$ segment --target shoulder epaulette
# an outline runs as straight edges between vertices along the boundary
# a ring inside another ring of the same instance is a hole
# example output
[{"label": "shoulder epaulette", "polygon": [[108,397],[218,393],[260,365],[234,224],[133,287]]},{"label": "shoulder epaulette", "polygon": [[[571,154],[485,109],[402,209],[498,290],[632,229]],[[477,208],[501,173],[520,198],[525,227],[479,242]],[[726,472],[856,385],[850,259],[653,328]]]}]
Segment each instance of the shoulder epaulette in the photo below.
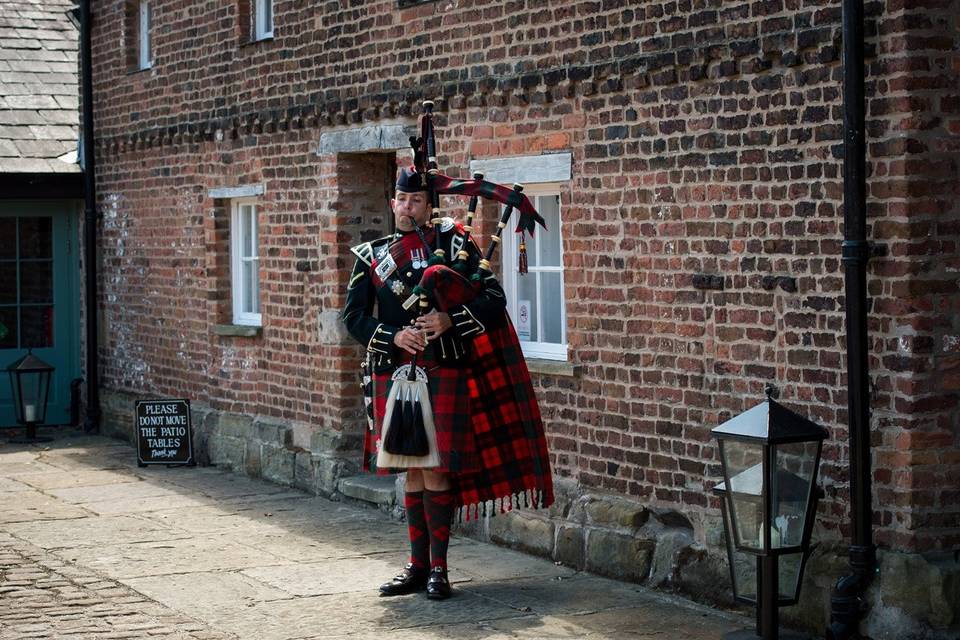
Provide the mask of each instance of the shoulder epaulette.
[{"label": "shoulder epaulette", "polygon": [[368,266],[371,266],[374,255],[374,249],[384,243],[393,239],[394,235],[389,235],[377,239],[371,242],[367,242],[351,247],[350,251]]},{"label": "shoulder epaulette", "polygon": [[351,247],[350,251],[368,266],[371,266],[373,255],[373,250],[371,242],[366,242],[361,244]]}]

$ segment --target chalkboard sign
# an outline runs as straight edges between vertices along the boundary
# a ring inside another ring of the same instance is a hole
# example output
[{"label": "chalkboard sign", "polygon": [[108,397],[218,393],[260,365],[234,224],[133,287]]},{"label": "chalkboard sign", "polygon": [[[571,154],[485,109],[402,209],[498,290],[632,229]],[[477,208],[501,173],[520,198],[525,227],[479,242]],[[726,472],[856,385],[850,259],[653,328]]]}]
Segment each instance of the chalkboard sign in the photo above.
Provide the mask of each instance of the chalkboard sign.
[{"label": "chalkboard sign", "polygon": [[193,465],[191,417],[189,400],[182,399],[137,400],[135,407],[135,414],[139,467],[151,464],[182,465]]}]

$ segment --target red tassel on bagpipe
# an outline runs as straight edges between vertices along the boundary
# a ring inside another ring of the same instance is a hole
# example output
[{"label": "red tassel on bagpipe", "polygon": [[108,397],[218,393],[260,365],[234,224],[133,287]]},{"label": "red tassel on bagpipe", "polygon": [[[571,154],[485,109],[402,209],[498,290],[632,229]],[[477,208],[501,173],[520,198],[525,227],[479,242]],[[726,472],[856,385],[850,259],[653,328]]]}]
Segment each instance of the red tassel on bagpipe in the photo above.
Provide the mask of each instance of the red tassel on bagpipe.
[{"label": "red tassel on bagpipe", "polygon": [[524,232],[521,230],[518,254],[518,273],[523,275],[528,273],[528,262]]}]

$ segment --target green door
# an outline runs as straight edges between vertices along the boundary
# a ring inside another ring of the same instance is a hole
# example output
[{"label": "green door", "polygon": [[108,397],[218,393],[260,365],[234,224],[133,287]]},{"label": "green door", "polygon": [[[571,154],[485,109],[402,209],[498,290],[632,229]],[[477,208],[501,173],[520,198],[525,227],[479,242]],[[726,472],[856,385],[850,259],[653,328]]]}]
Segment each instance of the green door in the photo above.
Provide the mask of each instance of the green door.
[{"label": "green door", "polygon": [[70,383],[79,373],[79,309],[77,267],[78,255],[74,221],[77,211],[74,202],[0,202],[0,325],[0,392],[0,426],[16,425],[10,381],[5,368],[31,349],[33,354],[54,367],[45,424],[67,424],[70,419]]}]

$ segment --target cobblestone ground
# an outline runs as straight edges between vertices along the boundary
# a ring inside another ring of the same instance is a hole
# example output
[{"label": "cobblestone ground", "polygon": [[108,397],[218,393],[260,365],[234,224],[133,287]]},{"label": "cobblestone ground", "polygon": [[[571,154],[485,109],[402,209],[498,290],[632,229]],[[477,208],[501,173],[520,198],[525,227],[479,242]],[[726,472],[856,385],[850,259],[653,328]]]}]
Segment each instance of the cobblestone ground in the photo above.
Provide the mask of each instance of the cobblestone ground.
[{"label": "cobblestone ground", "polygon": [[0,640],[63,638],[141,639],[178,640],[182,639],[217,640],[234,637],[212,630],[206,625],[167,608],[116,582],[84,568],[69,564],[35,546],[0,534]]}]

